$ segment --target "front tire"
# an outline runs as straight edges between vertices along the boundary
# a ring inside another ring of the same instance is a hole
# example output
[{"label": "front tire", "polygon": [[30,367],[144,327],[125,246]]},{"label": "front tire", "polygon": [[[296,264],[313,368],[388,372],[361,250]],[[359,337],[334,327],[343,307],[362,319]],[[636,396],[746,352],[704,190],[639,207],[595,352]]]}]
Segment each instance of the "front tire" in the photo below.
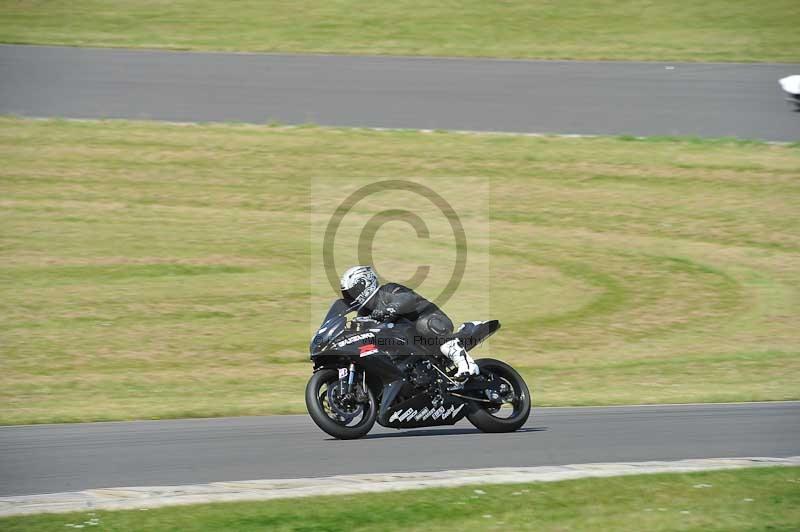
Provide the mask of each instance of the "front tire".
[{"label": "front tire", "polygon": [[306,386],[305,399],[308,412],[312,419],[319,428],[334,438],[347,440],[361,438],[371,430],[377,418],[377,402],[372,392],[367,386],[366,392],[368,399],[363,405],[363,412],[360,419],[353,425],[343,423],[329,407],[325,409],[328,395],[325,390],[329,386],[338,384],[339,379],[337,369],[323,369],[314,373]]},{"label": "front tire", "polygon": [[492,375],[505,381],[512,387],[515,399],[511,404],[513,408],[511,414],[507,417],[500,416],[501,409],[488,404],[475,402],[473,411],[467,414],[467,418],[475,427],[484,432],[493,433],[513,432],[522,427],[529,418],[531,407],[531,397],[527,385],[517,371],[507,364],[501,361],[493,359],[480,359],[476,361],[482,375]]}]

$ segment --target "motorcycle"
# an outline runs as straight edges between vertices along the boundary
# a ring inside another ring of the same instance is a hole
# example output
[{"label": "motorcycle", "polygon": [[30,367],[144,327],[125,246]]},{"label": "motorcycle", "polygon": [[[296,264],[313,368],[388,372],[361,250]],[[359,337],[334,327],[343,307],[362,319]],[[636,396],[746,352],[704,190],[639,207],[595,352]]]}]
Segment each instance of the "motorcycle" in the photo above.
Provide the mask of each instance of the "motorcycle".
[{"label": "motorcycle", "polygon": [[[337,439],[355,439],[365,436],[376,422],[383,426],[397,429],[452,425],[465,417],[479,430],[492,433],[515,431],[524,425],[530,415],[531,403],[530,392],[522,377],[509,365],[501,361],[487,358],[475,360],[481,373],[461,381],[454,378],[456,369],[450,360],[439,353],[440,341],[418,336],[413,322],[403,319],[390,322],[379,322],[368,317],[347,318],[347,314],[356,310],[339,298],[331,306],[310,344],[310,355],[314,371],[306,387],[305,400],[309,415],[320,429]],[[442,341],[458,338],[469,352],[500,329],[499,320],[464,323],[454,334]]]}]

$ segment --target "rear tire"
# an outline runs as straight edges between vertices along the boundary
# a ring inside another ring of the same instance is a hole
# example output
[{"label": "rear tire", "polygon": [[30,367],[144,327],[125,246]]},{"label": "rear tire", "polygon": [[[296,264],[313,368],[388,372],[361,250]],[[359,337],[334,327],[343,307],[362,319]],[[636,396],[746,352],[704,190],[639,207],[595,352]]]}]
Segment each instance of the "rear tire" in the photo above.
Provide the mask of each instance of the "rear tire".
[{"label": "rear tire", "polygon": [[513,432],[522,427],[529,418],[531,407],[531,397],[527,385],[517,371],[507,364],[501,361],[493,359],[480,359],[476,361],[482,374],[492,373],[508,381],[514,389],[515,395],[518,399],[518,403],[514,404],[514,410],[511,416],[507,418],[496,417],[486,409],[487,404],[474,402],[475,407],[473,411],[467,414],[467,418],[475,427],[484,432],[493,433]]},{"label": "rear tire", "polygon": [[314,373],[306,386],[305,399],[308,412],[312,419],[319,428],[334,438],[347,440],[361,438],[371,430],[377,418],[377,402],[371,390],[364,390],[368,395],[368,403],[364,404],[365,413],[362,419],[354,426],[347,426],[339,423],[329,416],[321,402],[326,395],[320,392],[323,386],[338,382],[338,372],[334,369],[323,369]]}]

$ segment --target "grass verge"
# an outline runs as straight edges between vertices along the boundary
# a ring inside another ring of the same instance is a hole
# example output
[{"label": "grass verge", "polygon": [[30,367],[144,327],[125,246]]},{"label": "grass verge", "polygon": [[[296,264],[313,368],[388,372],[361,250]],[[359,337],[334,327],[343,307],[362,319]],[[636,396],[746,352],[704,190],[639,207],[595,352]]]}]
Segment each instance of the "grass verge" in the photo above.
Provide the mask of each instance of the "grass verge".
[{"label": "grass verge", "polygon": [[43,1],[0,2],[0,42],[14,43],[208,50],[499,57],[522,58],[699,61],[799,61],[800,56],[791,41],[800,15],[800,7],[795,0],[710,0],[701,3],[684,0],[666,0],[661,2],[598,0],[578,2],[528,2],[521,0],[498,2],[471,0],[454,3],[434,3],[418,1],[370,2],[362,0],[277,2],[273,1],[235,0],[222,3],[209,0],[177,0],[169,2],[122,0]]},{"label": "grass verge", "polygon": [[100,511],[88,513],[48,514],[0,519],[0,527],[7,531],[67,530],[77,525],[106,530],[238,530],[354,531],[363,530],[443,530],[466,529],[493,530],[705,530],[733,531],[746,530],[795,530],[800,518],[800,468],[755,468],[742,470],[680,474],[666,474],[575,480],[550,483],[500,485],[296,499],[241,503],[229,503],[160,508],[146,511]]},{"label": "grass verge", "polygon": [[[490,297],[491,313],[505,328],[475,355],[494,356],[518,366],[534,390],[536,405],[605,404],[799,399],[800,346],[800,151],[797,147],[738,142],[536,137],[230,125],[183,125],[121,121],[99,122],[2,118],[0,122],[0,380],[1,424],[304,412],[302,389],[310,371],[306,350],[312,325],[310,264],[321,262],[311,247],[312,179],[335,191],[378,178],[423,178],[458,209],[469,207],[469,182],[489,183],[488,239],[471,243],[470,256],[486,256],[491,278],[464,286],[444,308],[457,321],[486,318],[475,313],[477,297]],[[428,257],[452,251],[452,243],[421,240],[400,223],[383,228],[375,256],[383,273],[406,279],[406,253]],[[351,224],[359,227],[371,213],[359,210]]]}]

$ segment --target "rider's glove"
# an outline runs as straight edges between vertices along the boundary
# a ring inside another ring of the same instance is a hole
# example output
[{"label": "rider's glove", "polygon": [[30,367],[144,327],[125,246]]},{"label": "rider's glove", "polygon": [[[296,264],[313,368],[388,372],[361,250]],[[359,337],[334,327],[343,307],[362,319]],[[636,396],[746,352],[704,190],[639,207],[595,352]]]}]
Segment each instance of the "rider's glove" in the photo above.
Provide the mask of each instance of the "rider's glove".
[{"label": "rider's glove", "polygon": [[370,317],[380,322],[384,322],[392,321],[396,317],[397,313],[396,309],[389,307],[385,309],[376,309],[371,312]]}]

